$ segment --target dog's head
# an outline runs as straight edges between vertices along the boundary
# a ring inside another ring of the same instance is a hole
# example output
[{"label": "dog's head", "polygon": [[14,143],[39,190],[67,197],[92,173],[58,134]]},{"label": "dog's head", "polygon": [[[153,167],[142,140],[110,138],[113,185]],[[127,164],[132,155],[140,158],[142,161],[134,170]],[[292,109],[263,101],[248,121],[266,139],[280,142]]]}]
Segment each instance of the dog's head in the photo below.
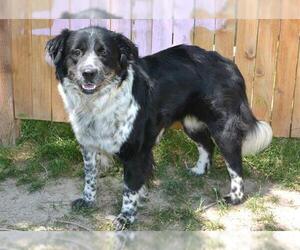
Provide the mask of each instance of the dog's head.
[{"label": "dog's head", "polygon": [[77,31],[63,30],[61,34],[49,41],[46,46],[46,52],[51,62],[56,68],[56,75],[61,84],[66,77],[68,79],[86,94],[92,94],[113,82],[119,81],[120,83],[127,77],[127,69],[130,62],[138,59],[138,49],[132,42],[123,35],[98,27],[89,27]]}]

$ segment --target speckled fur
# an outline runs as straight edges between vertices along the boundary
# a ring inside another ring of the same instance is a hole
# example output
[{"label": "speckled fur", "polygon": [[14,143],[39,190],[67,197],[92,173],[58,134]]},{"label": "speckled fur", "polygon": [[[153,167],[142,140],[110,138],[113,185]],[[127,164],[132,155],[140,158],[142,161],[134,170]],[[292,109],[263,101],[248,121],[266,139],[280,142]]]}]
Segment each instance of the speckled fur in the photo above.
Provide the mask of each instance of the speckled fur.
[{"label": "speckled fur", "polygon": [[64,101],[66,109],[68,110],[70,122],[71,122],[75,135],[79,143],[86,149],[97,152],[99,151],[103,151],[109,154],[115,154],[119,152],[122,145],[127,139],[132,131],[133,125],[139,109],[139,107],[132,94],[133,74],[134,74],[131,68],[129,68],[127,78],[119,88],[118,81],[109,85],[100,91],[91,96],[83,94],[79,88],[74,84],[65,79],[64,84],[59,86],[59,91]]}]

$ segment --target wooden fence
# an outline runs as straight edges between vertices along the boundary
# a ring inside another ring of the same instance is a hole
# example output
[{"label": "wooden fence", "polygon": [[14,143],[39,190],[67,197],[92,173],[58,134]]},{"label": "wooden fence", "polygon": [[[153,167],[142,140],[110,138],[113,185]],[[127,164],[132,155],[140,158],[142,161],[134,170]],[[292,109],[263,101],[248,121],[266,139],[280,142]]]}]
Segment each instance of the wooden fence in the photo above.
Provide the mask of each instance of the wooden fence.
[{"label": "wooden fence", "polygon": [[247,89],[247,94],[255,115],[261,120],[271,121],[275,136],[286,137],[300,137],[300,65],[298,61],[300,57],[299,50],[300,20],[268,20],[202,19],[196,20],[192,19],[164,20],[126,20],[122,19],[106,20],[61,20],[11,20],[11,29],[12,35],[11,44],[15,118],[60,121],[68,121],[61,100],[57,92],[57,82],[54,76],[54,69],[47,65],[44,60],[44,49],[46,41],[52,36],[58,35],[62,28],[76,29],[90,25],[99,25],[115,31],[120,32],[130,38],[138,45],[141,55],[146,55],[180,43],[195,44],[209,50],[215,50],[225,56],[234,60],[239,67],[246,81]]},{"label": "wooden fence", "polygon": [[[246,81],[248,99],[257,118],[271,122],[275,136],[284,137],[300,137],[300,63],[299,45],[300,29],[300,20],[294,19],[245,19],[203,18],[171,19],[82,19],[78,20],[56,19],[23,19],[6,21],[0,32],[12,39],[0,39],[1,50],[7,45],[9,52],[2,51],[6,59],[10,59],[9,63],[2,63],[0,57],[0,68],[5,73],[10,72],[6,66],[10,63],[11,75],[5,74],[6,78],[11,80],[13,86],[10,90],[0,83],[0,102],[0,115],[13,111],[15,119],[33,119],[63,122],[67,121],[67,116],[64,111],[61,99],[57,91],[57,81],[54,75],[54,69],[47,65],[44,59],[44,49],[46,41],[59,33],[64,28],[76,29],[92,25],[99,25],[123,34],[128,37],[138,45],[141,56],[153,53],[171,46],[182,43],[194,44],[209,50],[215,50],[224,56],[233,59],[240,69]],[[284,6],[276,5],[272,6],[269,1],[268,10],[271,13],[284,11]],[[254,8],[258,0],[249,1],[249,8]],[[13,92],[12,101],[4,96]],[[125,0],[121,8],[127,8]],[[0,131],[0,143],[2,134],[3,127]]]}]

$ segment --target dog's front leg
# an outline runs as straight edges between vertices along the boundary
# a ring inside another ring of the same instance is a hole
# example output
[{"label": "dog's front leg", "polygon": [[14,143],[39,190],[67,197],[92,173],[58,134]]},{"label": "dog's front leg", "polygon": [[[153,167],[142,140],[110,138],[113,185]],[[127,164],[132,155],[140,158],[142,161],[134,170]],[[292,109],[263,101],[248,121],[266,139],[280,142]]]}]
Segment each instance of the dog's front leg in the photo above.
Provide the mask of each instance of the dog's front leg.
[{"label": "dog's front leg", "polygon": [[83,194],[83,198],[78,199],[72,202],[72,209],[88,208],[91,207],[95,206],[96,194],[97,171],[96,164],[96,157],[97,153],[95,152],[89,151],[86,149],[82,147],[81,149],[83,157],[84,163],[85,180],[85,184]]},{"label": "dog's front leg", "polygon": [[145,197],[145,188],[144,184],[152,173],[153,165],[153,160],[152,153],[140,153],[139,155],[134,157],[129,161],[124,163],[124,181],[123,198],[121,212],[114,221],[114,225],[116,230],[122,230],[128,225],[134,222],[137,213],[137,209],[140,199]]}]

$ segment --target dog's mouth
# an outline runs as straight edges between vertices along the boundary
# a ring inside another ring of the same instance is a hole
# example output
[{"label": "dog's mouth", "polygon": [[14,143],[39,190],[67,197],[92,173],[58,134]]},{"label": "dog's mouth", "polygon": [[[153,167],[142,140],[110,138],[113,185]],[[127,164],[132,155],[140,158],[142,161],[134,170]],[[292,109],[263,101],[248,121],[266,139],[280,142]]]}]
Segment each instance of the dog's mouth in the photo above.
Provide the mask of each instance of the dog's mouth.
[{"label": "dog's mouth", "polygon": [[84,83],[80,85],[83,92],[87,94],[91,94],[95,92],[97,88],[97,85],[93,83]]},{"label": "dog's mouth", "polygon": [[92,91],[96,89],[97,85],[92,83],[85,83],[81,85],[82,89],[89,91]]}]

